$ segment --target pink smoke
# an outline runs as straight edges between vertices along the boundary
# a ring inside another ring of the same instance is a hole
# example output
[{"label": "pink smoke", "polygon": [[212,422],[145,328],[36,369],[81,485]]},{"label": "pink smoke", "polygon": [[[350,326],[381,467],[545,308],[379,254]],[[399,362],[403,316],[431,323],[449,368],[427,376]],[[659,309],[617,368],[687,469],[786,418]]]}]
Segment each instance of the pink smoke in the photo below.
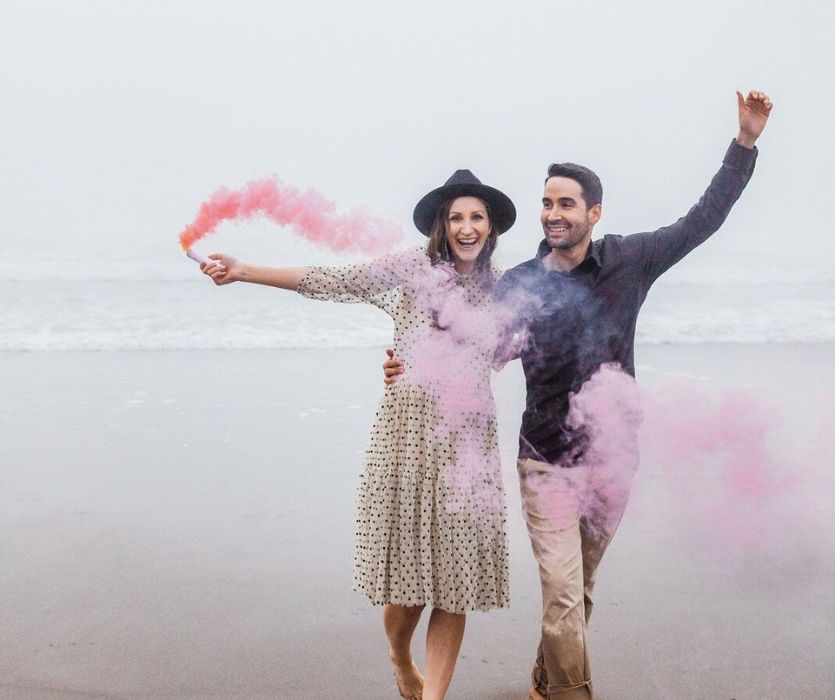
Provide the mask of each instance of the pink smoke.
[{"label": "pink smoke", "polygon": [[638,465],[637,435],[642,418],[642,413],[637,386],[633,377],[626,373],[616,364],[605,364],[582,386],[580,391],[571,396],[567,424],[572,429],[583,430],[588,438],[588,443],[576,471],[572,468],[563,469],[561,476],[568,480],[579,506],[579,511],[586,519],[588,528],[597,536],[602,537],[614,532],[621,518],[630,494],[633,478]]},{"label": "pink smoke", "polygon": [[396,225],[356,209],[344,215],[336,215],[336,206],[312,188],[302,192],[294,187],[283,184],[278,178],[266,178],[249,182],[238,190],[220,188],[201,204],[194,220],[186,226],[179,235],[180,244],[186,251],[197,241],[214,230],[223,221],[248,218],[260,214],[283,226],[290,226],[300,235],[315,243],[340,252],[355,251],[372,254],[388,250],[402,243],[404,232]]},{"label": "pink smoke", "polygon": [[434,401],[437,417],[436,431],[439,443],[450,442],[452,466],[441,475],[448,493],[445,507],[451,512],[473,508],[480,514],[493,513],[503,508],[503,494],[491,471],[499,461],[495,430],[495,408],[490,386],[492,358],[496,342],[495,321],[488,304],[474,305],[467,298],[475,292],[462,286],[452,264],[441,262],[432,265],[426,256],[419,274],[409,281],[409,297],[434,323],[407,329],[400,338],[398,350],[408,369],[402,380],[417,386]]},{"label": "pink smoke", "polygon": [[[573,510],[583,516],[584,527],[595,537],[604,537],[615,530],[629,501],[638,464],[639,433],[644,467],[651,474],[659,465],[669,478],[662,480],[666,491],[664,507],[672,506],[675,524],[692,530],[693,535],[707,538],[717,549],[760,549],[764,545],[774,546],[779,529],[785,524],[795,490],[803,476],[803,461],[821,462],[798,437],[787,439],[781,407],[764,392],[750,387],[728,386],[682,378],[638,392],[635,379],[615,365],[605,365],[571,397],[567,424],[588,436],[588,443],[575,468],[557,468],[547,473],[530,475],[525,484],[542,495],[537,504],[556,519]],[[471,416],[494,411],[488,377],[482,376],[485,364],[473,357],[478,348],[495,344],[496,332],[464,299],[451,266],[428,266],[412,290],[415,302],[438,323],[428,334],[425,328],[407,332],[399,349],[408,367],[403,378],[436,397],[441,424],[438,429],[461,436],[455,449],[454,468],[445,478],[453,491],[467,484],[477,483],[488,453],[479,441],[468,438]],[[827,427],[815,430],[809,445],[830,444],[822,436],[831,430],[831,421],[822,420]],[[484,510],[494,507],[485,490],[480,496]]]},{"label": "pink smoke", "polygon": [[[565,481],[590,529],[597,534],[611,533],[617,525],[629,495],[638,459],[637,438],[639,427],[644,448],[642,456],[647,468],[659,464],[670,477],[671,486],[682,490],[676,509],[681,517],[718,542],[732,542],[738,545],[757,546],[769,537],[774,506],[792,490],[793,480],[786,477],[787,461],[775,447],[775,438],[784,423],[778,406],[753,389],[735,386],[722,387],[681,379],[642,393],[640,405],[635,380],[615,365],[605,365],[570,399],[569,427],[584,430],[590,440],[576,471],[570,468],[561,470],[560,477]],[[701,506],[688,486],[696,478],[700,484],[709,484],[708,501]]]},{"label": "pink smoke", "polygon": [[755,502],[771,495],[782,486],[782,481],[773,478],[778,468],[768,443],[769,437],[781,427],[783,421],[779,407],[752,389],[743,387],[707,387],[696,382],[680,380],[660,387],[646,400],[652,419],[646,427],[652,434],[652,442],[667,469],[680,469],[683,464],[690,470],[703,467],[708,459],[716,462],[722,475],[727,496],[734,500]]},{"label": "pink smoke", "polygon": [[682,505],[691,516],[696,516],[695,526],[718,543],[731,541],[748,546],[755,547],[768,540],[775,526],[772,510],[793,488],[792,478],[787,477],[790,447],[784,439],[777,439],[784,422],[780,407],[760,392],[748,387],[711,385],[691,380],[680,379],[660,386],[643,396],[647,420],[641,435],[654,460],[672,477],[671,484],[686,484],[703,475],[714,485],[709,502],[700,506],[691,493],[683,494],[686,501]]}]

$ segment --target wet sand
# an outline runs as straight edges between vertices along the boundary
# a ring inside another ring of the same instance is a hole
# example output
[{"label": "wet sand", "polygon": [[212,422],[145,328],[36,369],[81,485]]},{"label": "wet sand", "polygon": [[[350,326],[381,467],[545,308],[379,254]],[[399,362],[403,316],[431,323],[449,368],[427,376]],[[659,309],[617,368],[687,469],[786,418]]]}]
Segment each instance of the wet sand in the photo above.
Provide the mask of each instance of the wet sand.
[{"label": "wet sand", "polygon": [[[89,698],[396,698],[378,610],[351,591],[354,491],[370,424],[380,392],[382,350],[2,353],[0,361],[0,697],[15,700]],[[639,380],[648,390],[682,374],[707,385],[755,387],[785,409],[785,425],[774,434],[778,447],[797,446],[799,469],[767,506],[772,531],[758,542],[741,542],[734,527],[719,539],[696,515],[717,491],[716,471],[667,470],[647,446],[630,507],[600,569],[590,643],[596,695],[600,700],[822,698],[835,696],[831,656],[835,617],[832,588],[835,559],[833,451],[832,427],[835,354],[833,345],[646,345],[637,350]],[[514,468],[515,438],[525,391],[518,366],[510,366],[494,379],[509,505],[511,609],[471,616],[449,699],[521,700],[526,697],[529,669],[538,636],[539,582],[521,516]]]}]

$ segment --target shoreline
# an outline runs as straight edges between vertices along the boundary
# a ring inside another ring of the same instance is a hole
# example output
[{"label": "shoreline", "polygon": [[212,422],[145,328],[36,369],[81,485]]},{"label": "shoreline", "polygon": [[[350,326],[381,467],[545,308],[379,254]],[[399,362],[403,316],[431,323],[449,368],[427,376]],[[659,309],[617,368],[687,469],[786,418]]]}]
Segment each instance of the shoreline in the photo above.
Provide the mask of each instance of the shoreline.
[{"label": "shoreline", "polygon": [[[367,351],[386,347],[386,343],[343,346],[315,346],[301,345],[290,347],[181,347],[149,347],[88,348],[82,347],[50,348],[0,348],[0,354],[100,353],[162,353],[166,352],[199,353],[229,352],[240,353],[313,351],[317,352],[342,351]],[[743,348],[747,347],[760,348],[774,347],[778,348],[795,346],[807,347],[835,346],[835,340],[761,340],[741,341],[735,340],[709,341],[701,340],[689,342],[662,340],[664,341],[646,341],[636,342],[636,355],[641,348],[657,348],[668,347],[699,348],[712,347]]]}]

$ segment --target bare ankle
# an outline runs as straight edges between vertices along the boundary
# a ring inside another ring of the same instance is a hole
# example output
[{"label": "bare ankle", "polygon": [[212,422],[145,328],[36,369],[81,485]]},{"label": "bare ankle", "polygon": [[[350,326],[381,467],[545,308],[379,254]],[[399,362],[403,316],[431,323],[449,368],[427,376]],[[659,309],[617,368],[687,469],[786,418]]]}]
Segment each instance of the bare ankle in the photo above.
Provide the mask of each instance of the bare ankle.
[{"label": "bare ankle", "polygon": [[396,651],[391,647],[389,647],[389,655],[390,659],[395,666],[402,667],[410,667],[413,663],[413,658],[410,650],[402,650]]}]

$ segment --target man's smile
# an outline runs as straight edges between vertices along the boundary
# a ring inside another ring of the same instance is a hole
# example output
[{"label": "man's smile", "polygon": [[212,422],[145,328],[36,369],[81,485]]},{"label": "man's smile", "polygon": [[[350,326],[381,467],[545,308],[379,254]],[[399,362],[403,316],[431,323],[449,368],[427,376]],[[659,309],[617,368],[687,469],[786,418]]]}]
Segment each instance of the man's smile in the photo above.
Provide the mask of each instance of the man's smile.
[{"label": "man's smile", "polygon": [[555,233],[563,233],[569,230],[570,226],[566,223],[562,222],[560,223],[549,223],[546,227],[548,232]]}]

